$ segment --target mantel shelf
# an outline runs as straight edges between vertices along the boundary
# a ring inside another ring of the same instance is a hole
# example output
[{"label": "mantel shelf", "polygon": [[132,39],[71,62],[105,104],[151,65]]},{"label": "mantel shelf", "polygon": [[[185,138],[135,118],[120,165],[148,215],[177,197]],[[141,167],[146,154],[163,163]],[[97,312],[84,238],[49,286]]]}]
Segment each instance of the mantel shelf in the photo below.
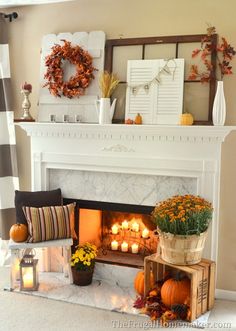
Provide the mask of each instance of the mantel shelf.
[{"label": "mantel shelf", "polygon": [[146,125],[135,125],[113,124],[105,125],[82,123],[66,123],[30,122],[21,122],[16,124],[26,131],[28,136],[37,137],[58,137],[62,138],[93,139],[109,139],[111,140],[123,137],[128,140],[152,140],[175,141],[187,140],[191,142],[208,141],[206,142],[222,143],[230,132],[236,130],[236,126],[192,126]]}]

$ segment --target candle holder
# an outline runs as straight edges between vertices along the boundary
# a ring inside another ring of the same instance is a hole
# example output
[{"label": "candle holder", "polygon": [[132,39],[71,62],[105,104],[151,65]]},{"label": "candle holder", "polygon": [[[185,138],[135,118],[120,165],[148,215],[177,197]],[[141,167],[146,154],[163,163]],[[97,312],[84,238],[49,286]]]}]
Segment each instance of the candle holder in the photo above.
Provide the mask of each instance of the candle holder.
[{"label": "candle holder", "polygon": [[21,118],[23,120],[32,121],[34,120],[30,113],[30,111],[31,103],[29,99],[29,95],[31,92],[31,91],[26,89],[22,89],[21,91],[22,95],[23,93],[24,99],[22,104],[23,114]]},{"label": "candle holder", "polygon": [[34,254],[32,250],[28,249],[26,249],[24,253],[23,257],[20,263],[20,290],[23,291],[34,291],[38,290],[39,283],[38,282],[38,272],[37,267],[38,263],[38,259],[34,259],[35,254]]}]

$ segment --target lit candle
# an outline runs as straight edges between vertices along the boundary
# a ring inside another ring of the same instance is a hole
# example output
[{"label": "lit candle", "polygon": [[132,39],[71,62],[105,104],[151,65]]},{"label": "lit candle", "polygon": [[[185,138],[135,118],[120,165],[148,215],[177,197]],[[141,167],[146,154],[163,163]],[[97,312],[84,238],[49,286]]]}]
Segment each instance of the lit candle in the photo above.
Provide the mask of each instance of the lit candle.
[{"label": "lit candle", "polygon": [[146,227],[142,232],[142,237],[144,238],[148,238],[149,236],[149,231]]},{"label": "lit candle", "polygon": [[137,254],[139,249],[139,245],[136,243],[134,243],[134,245],[133,243],[131,247],[132,253]]},{"label": "lit candle", "polygon": [[124,252],[128,252],[128,243],[127,242],[123,242],[121,245],[121,251]]},{"label": "lit candle", "polygon": [[137,222],[133,222],[135,223],[132,223],[132,229],[134,232],[138,232],[139,230],[139,224]]},{"label": "lit candle", "polygon": [[118,234],[119,229],[118,225],[114,224],[112,227],[112,234]]},{"label": "lit candle", "polygon": [[128,222],[129,221],[124,220],[122,223],[122,228],[123,230],[127,230],[129,225]]},{"label": "lit candle", "polygon": [[118,245],[119,245],[117,241],[115,240],[111,242],[111,249],[114,250],[118,250]]},{"label": "lit candle", "polygon": [[29,272],[28,272],[24,275],[23,276],[23,284],[25,288],[29,288],[33,287],[33,274]]}]

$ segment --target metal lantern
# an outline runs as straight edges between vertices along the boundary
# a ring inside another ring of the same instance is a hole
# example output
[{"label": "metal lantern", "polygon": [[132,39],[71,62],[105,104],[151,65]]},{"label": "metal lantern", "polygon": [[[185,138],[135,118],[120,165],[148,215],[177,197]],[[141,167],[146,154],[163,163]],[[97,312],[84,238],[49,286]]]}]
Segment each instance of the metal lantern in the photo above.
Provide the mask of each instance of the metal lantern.
[{"label": "metal lantern", "polygon": [[24,253],[20,263],[20,290],[23,291],[34,291],[38,290],[39,283],[38,282],[38,259],[34,259],[35,254],[33,250],[26,249]]}]

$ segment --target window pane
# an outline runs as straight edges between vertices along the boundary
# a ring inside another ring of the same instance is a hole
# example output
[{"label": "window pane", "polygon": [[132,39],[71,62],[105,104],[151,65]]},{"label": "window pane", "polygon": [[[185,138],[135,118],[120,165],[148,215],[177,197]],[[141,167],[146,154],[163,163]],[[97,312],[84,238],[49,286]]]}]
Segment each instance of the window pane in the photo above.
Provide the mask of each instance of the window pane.
[{"label": "window pane", "polygon": [[119,79],[122,81],[126,81],[127,73],[127,61],[130,60],[142,59],[142,46],[121,46],[119,47],[114,47],[113,50],[113,72],[118,74]]},{"label": "window pane", "polygon": [[192,58],[192,51],[198,48],[199,49],[201,45],[199,44],[201,43],[186,43],[182,44],[179,44],[179,48],[178,57],[180,58],[184,58],[185,60],[185,79],[188,79],[188,77],[190,73],[190,68],[193,64],[198,66],[200,72],[202,72],[206,70],[202,60],[201,59],[199,54],[196,58]]},{"label": "window pane", "polygon": [[175,58],[175,52],[176,48],[175,44],[158,44],[156,45],[146,45],[145,48],[145,59],[160,59]]},{"label": "window pane", "polygon": [[204,83],[204,84],[196,82],[197,83],[185,83],[184,90],[184,111],[186,112],[190,112],[193,116],[195,121],[196,120],[200,120],[207,121],[208,119],[208,113],[209,91],[209,85],[208,83]]},{"label": "window pane", "polygon": [[113,93],[112,97],[117,99],[115,111],[113,118],[114,121],[124,121],[125,117],[125,111],[126,93],[126,83],[120,83]]}]

